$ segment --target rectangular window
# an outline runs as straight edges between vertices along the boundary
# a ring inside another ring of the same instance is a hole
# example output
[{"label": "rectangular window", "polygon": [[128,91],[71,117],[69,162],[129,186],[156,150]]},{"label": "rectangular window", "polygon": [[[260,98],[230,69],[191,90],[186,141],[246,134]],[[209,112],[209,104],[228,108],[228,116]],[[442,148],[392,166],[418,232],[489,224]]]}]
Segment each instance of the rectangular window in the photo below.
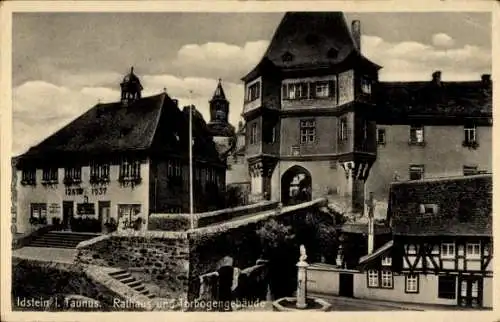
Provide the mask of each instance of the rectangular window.
[{"label": "rectangular window", "polygon": [[109,182],[110,178],[109,173],[110,175],[110,166],[109,164],[97,163],[95,162],[91,164],[90,169],[90,182],[93,183],[105,182]]},{"label": "rectangular window", "polygon": [[409,179],[412,180],[420,180],[424,178],[424,166],[422,165],[410,165],[409,170]]},{"label": "rectangular window", "polygon": [[410,255],[415,255],[417,252],[416,246],[412,244],[411,244],[407,246],[407,253]]},{"label": "rectangular window", "polygon": [[67,184],[77,184],[81,183],[81,167],[67,167],[66,169],[65,167],[64,183]]},{"label": "rectangular window", "polygon": [[442,243],[441,246],[441,258],[446,259],[454,259],[455,257],[455,244],[453,243]]},{"label": "rectangular window", "polygon": [[367,273],[368,283],[368,287],[378,287],[379,285],[379,278],[378,271],[374,270],[369,270]]},{"label": "rectangular window", "polygon": [[47,217],[47,204],[43,203],[32,203],[31,206],[31,218],[35,219],[39,221],[42,220]]},{"label": "rectangular window", "polygon": [[315,96],[320,98],[329,97],[330,95],[328,82],[319,82],[315,84]]},{"label": "rectangular window", "polygon": [[35,185],[36,183],[36,169],[23,169],[22,172],[22,179],[21,184],[24,185]]},{"label": "rectangular window", "polygon": [[383,270],[381,273],[381,287],[384,288],[392,288],[393,286],[393,276],[392,271],[387,270]]},{"label": "rectangular window", "polygon": [[476,141],[476,129],[475,125],[471,124],[468,124],[464,126],[464,143],[468,144],[475,143]]},{"label": "rectangular window", "polygon": [[362,79],[361,77],[361,89],[363,93],[367,94],[371,94],[371,89],[372,91],[371,84],[371,80],[367,78],[363,77]]},{"label": "rectangular window", "polygon": [[308,83],[291,83],[287,84],[283,84],[283,98],[292,100],[295,99],[304,99],[309,98],[310,94],[309,92],[310,84]]},{"label": "rectangular window", "polygon": [[121,181],[132,181],[139,180],[141,177],[141,168],[140,166],[141,164],[139,160],[133,160],[123,159],[120,165],[120,170],[119,177]]},{"label": "rectangular window", "polygon": [[44,168],[43,171],[42,179],[43,183],[57,183],[58,181],[58,169],[56,168]]},{"label": "rectangular window", "polygon": [[250,134],[249,132],[250,138],[250,144],[256,144],[257,142],[257,123],[252,123],[250,127]]},{"label": "rectangular window", "polygon": [[412,144],[423,144],[424,142],[424,130],[423,126],[417,125],[412,125],[410,128],[410,138],[409,143]]},{"label": "rectangular window", "polygon": [[439,298],[450,299],[455,299],[456,297],[456,277],[454,276],[439,276],[438,279],[438,296]]},{"label": "rectangular window", "polygon": [[406,293],[418,293],[419,291],[419,275],[417,274],[409,274],[405,276],[405,289]]},{"label": "rectangular window", "polygon": [[425,215],[432,215],[437,214],[438,210],[438,205],[436,204],[420,204],[420,214]]},{"label": "rectangular window", "polygon": [[386,129],[382,128],[378,128],[380,129],[377,129],[377,144],[382,145],[384,145],[386,142]]},{"label": "rectangular window", "polygon": [[118,207],[118,221],[120,222],[124,222],[126,228],[127,227],[133,227],[134,222],[138,219],[141,213],[141,205],[139,204],[119,204]]},{"label": "rectangular window", "polygon": [[474,165],[464,165],[463,168],[463,175],[465,176],[478,174],[478,166]]},{"label": "rectangular window", "polygon": [[338,135],[339,141],[347,141],[348,137],[347,119],[345,118],[340,118],[339,123],[339,133]]},{"label": "rectangular window", "polygon": [[260,98],[260,82],[256,82],[248,87],[247,97],[247,101],[250,102]]},{"label": "rectangular window", "polygon": [[392,257],[390,256],[384,256],[382,259],[382,266],[391,266],[392,264]]},{"label": "rectangular window", "polygon": [[303,144],[314,143],[316,139],[316,131],[315,120],[301,120],[300,123],[300,143]]},{"label": "rectangular window", "polygon": [[466,255],[467,259],[480,259],[481,255],[480,248],[480,243],[467,243],[466,246]]},{"label": "rectangular window", "polygon": [[96,213],[95,208],[95,204],[93,203],[78,203],[77,206],[77,214],[80,215],[87,215],[94,216]]}]

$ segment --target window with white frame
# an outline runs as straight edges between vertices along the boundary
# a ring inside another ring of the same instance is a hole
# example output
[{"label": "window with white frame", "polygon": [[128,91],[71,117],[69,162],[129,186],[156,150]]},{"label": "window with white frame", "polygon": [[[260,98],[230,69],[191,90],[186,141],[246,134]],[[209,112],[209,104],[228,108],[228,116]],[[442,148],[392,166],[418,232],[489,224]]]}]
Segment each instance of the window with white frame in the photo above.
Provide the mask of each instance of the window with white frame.
[{"label": "window with white frame", "polygon": [[412,180],[420,180],[424,178],[424,166],[422,165],[410,165],[409,170],[409,179]]},{"label": "window with white frame", "polygon": [[378,287],[379,285],[379,275],[377,270],[369,270],[367,273],[368,283],[368,287]]},{"label": "window with white frame", "polygon": [[344,117],[339,119],[338,140],[341,141],[347,141],[348,139],[348,133],[347,122],[347,118]]},{"label": "window with white frame", "polygon": [[441,246],[441,258],[446,259],[454,259],[455,255],[455,244],[453,243],[442,243]]},{"label": "window with white frame", "polygon": [[64,180],[65,184],[77,184],[81,182],[81,167],[75,167],[77,166],[73,167],[66,167],[65,170]]},{"label": "window with white frame", "polygon": [[383,257],[382,258],[382,263],[381,261],[382,266],[391,266],[392,264],[392,257],[390,256],[385,256]]},{"label": "window with white frame", "polygon": [[21,183],[24,185],[35,185],[36,183],[36,169],[32,168],[28,169],[23,169],[22,172],[22,179]]},{"label": "window with white frame", "polygon": [[480,243],[467,243],[466,246],[466,255],[467,259],[480,259],[481,255],[480,247]]},{"label": "window with white frame", "polygon": [[141,179],[140,166],[141,165],[139,160],[133,160],[123,159],[120,165],[120,169],[119,176],[120,180],[124,180],[126,181],[133,180]]},{"label": "window with white frame", "polygon": [[248,102],[253,101],[259,98],[260,98],[260,82],[256,82],[248,87],[247,98],[247,100]]},{"label": "window with white frame", "polygon": [[411,125],[410,128],[410,138],[409,143],[412,144],[423,144],[424,142],[424,127],[420,125]]},{"label": "window with white frame", "polygon": [[43,182],[48,183],[57,183],[58,179],[58,168],[56,167],[53,167],[49,168],[44,168],[43,171],[42,178]]},{"label": "window with white frame", "polygon": [[388,270],[382,270],[381,275],[381,287],[384,288],[392,288],[393,286],[393,276],[392,271]]},{"label": "window with white frame", "polygon": [[315,120],[301,120],[300,123],[300,142],[301,144],[314,143],[316,139],[316,129]]},{"label": "window with white frame", "polygon": [[418,274],[409,274],[405,276],[405,291],[408,293],[418,293],[419,289],[419,278]]},{"label": "window with white frame", "polygon": [[470,144],[476,142],[476,128],[474,124],[466,124],[464,127],[464,143]]},{"label": "window with white frame", "polygon": [[315,96],[318,97],[322,98],[324,97],[328,97],[330,96],[329,89],[329,83],[327,82],[319,82],[315,84]]},{"label": "window with white frame", "polygon": [[361,89],[363,93],[367,94],[371,94],[371,89],[372,91],[371,84],[371,80],[367,78],[363,77],[361,80]]},{"label": "window with white frame", "polygon": [[382,145],[386,143],[386,129],[384,128],[381,128],[377,129],[377,144],[378,144]]},{"label": "window with white frame", "polygon": [[408,244],[410,245],[407,245],[407,254],[411,255],[415,255],[417,252],[416,246],[412,244]]},{"label": "window with white frame", "polygon": [[256,144],[257,142],[257,123],[252,123],[250,127],[250,144]]}]

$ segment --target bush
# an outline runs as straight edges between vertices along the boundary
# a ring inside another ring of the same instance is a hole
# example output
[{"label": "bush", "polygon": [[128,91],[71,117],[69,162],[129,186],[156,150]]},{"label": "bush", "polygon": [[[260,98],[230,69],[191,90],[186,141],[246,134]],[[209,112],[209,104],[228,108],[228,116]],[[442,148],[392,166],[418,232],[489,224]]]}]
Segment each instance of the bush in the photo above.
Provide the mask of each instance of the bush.
[{"label": "bush", "polygon": [[257,230],[257,234],[260,240],[264,255],[269,256],[270,255],[282,247],[288,244],[293,240],[295,236],[292,232],[292,226],[286,226],[278,222],[274,219],[269,219]]}]

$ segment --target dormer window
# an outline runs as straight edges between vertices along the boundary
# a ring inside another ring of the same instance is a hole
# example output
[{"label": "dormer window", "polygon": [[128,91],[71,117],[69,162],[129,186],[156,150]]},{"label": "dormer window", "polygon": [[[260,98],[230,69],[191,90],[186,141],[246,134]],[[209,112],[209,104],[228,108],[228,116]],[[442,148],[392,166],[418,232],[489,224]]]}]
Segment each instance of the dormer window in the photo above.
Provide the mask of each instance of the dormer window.
[{"label": "dormer window", "polygon": [[338,56],[338,50],[334,48],[331,48],[327,53],[327,57],[330,59],[336,59]]},{"label": "dormer window", "polygon": [[305,39],[306,43],[310,45],[313,45],[318,43],[319,41],[319,37],[317,35],[313,34],[308,34]]},{"label": "dormer window", "polygon": [[290,52],[287,52],[282,55],[282,61],[285,62],[289,62],[293,61],[294,57]]}]

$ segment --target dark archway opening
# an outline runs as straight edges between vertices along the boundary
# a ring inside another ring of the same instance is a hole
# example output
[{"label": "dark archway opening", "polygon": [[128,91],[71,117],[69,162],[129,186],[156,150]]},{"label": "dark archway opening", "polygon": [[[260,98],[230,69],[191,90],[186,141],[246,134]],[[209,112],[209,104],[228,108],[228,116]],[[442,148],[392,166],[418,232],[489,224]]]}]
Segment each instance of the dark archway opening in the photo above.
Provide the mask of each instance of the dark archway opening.
[{"label": "dark archway opening", "polygon": [[293,205],[313,200],[312,199],[312,179],[310,173],[304,168],[300,166],[294,166],[289,169],[282,175],[281,182],[281,201],[283,205]]}]

